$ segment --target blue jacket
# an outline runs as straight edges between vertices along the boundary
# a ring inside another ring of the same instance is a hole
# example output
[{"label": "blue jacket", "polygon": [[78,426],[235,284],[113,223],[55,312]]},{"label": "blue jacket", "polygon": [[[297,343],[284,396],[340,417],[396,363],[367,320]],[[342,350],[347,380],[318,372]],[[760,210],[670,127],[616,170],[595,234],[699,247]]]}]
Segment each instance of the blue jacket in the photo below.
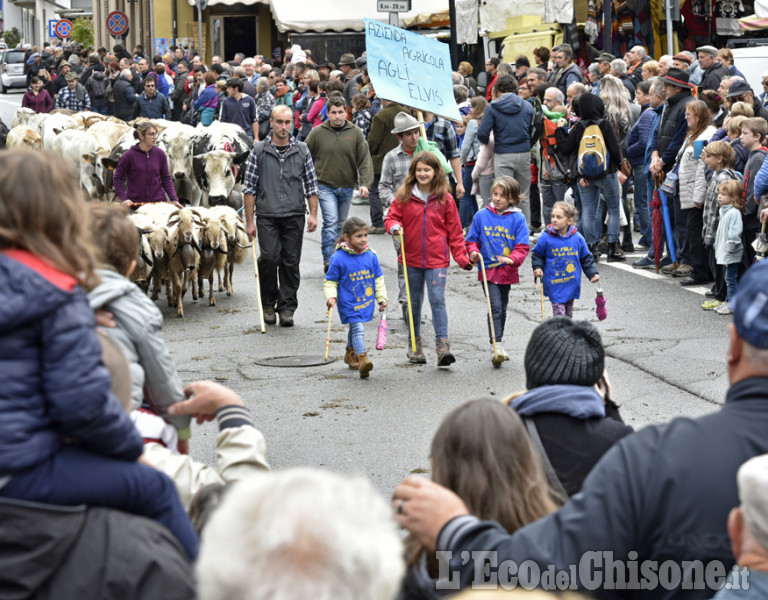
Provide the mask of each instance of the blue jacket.
[{"label": "blue jacket", "polygon": [[754,187],[753,192],[755,200],[759,203],[760,198],[764,193],[768,192],[768,161],[764,161],[756,175],[754,181]]},{"label": "blue jacket", "polygon": [[[336,305],[343,324],[354,322],[371,322],[378,301],[386,300],[386,290],[382,271],[376,253],[367,247],[359,254],[344,244],[339,244],[331,257],[325,280],[324,289],[328,290],[327,297],[337,297]],[[328,287],[328,281],[337,285]],[[331,291],[335,286],[335,293]]]},{"label": "blue jacket", "polygon": [[73,279],[51,268],[29,253],[0,253],[0,352],[0,371],[3,375],[3,384],[0,388],[0,476],[12,474],[45,461],[60,450],[68,438],[99,454],[129,461],[137,459],[143,453],[143,442],[128,415],[110,391],[110,376],[101,361],[101,348],[96,334],[94,317],[86,296]]},{"label": "blue jacket", "polygon": [[496,154],[529,152],[531,148],[531,127],[535,112],[530,104],[515,94],[510,93],[502,96],[488,105],[481,124],[476,135],[482,144],[488,144],[491,130],[494,132]]},{"label": "blue jacket", "polygon": [[649,131],[647,144],[645,150],[643,174],[650,174],[650,170],[649,172],[652,153],[652,142],[654,142],[658,134],[658,129],[660,122],[663,109],[663,104],[655,109],[652,108],[645,112],[654,114]]},{"label": "blue jacket", "polygon": [[554,303],[564,303],[580,297],[581,275],[581,269],[590,280],[594,275],[598,274],[594,259],[582,235],[572,225],[566,236],[561,236],[550,224],[545,233],[540,236],[532,253],[532,269],[543,269],[543,276],[544,294]]},{"label": "blue jacket", "polygon": [[631,128],[627,137],[627,144],[626,157],[634,168],[644,164],[646,147],[653,122],[656,117],[656,112],[650,109],[643,112],[633,127]]}]

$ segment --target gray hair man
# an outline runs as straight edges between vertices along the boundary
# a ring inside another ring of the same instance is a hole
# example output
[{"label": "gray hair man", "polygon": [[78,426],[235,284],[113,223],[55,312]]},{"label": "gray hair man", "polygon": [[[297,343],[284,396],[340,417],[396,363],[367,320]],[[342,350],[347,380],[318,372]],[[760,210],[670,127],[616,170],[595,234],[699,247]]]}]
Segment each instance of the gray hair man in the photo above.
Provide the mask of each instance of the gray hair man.
[{"label": "gray hair man", "polygon": [[197,566],[200,600],[289,600],[297,598],[323,600],[392,600],[398,594],[404,573],[403,546],[389,507],[367,480],[339,475],[319,470],[295,469],[276,473],[266,473],[239,483],[230,490],[204,529],[204,540]]},{"label": "gray hair man", "polygon": [[635,88],[642,80],[642,65],[650,59],[644,46],[636,45],[627,52],[627,57],[629,61],[629,67],[627,71],[627,75]]},{"label": "gray hair man", "polygon": [[[748,459],[768,453],[768,385],[768,260],[746,270],[734,300],[734,320],[729,326],[730,347],[726,358],[730,385],[723,409],[699,418],[675,418],[671,423],[650,426],[617,442],[594,467],[579,493],[556,512],[510,534],[497,524],[475,518],[456,494],[422,477],[410,476],[393,493],[392,508],[399,509],[396,518],[428,551],[441,550],[446,570],[466,587],[496,580],[497,569],[521,563],[535,565],[533,570],[553,568],[562,573],[591,556],[597,559],[567,582],[578,588],[592,588],[595,573],[603,574],[614,589],[640,590],[643,581],[656,588],[651,591],[627,593],[628,598],[707,598],[723,584],[734,560],[726,525],[730,510],[739,503],[736,473]],[[646,568],[665,579],[669,586],[656,579],[654,584],[642,572]],[[670,570],[655,571],[662,561],[678,575],[668,578]],[[701,561],[697,572],[692,561]]]},{"label": "gray hair man", "polygon": [[635,86],[628,76],[627,73],[627,66],[623,59],[616,59],[610,62],[610,74],[621,80],[622,83],[629,93],[631,101],[634,101],[636,91]]}]

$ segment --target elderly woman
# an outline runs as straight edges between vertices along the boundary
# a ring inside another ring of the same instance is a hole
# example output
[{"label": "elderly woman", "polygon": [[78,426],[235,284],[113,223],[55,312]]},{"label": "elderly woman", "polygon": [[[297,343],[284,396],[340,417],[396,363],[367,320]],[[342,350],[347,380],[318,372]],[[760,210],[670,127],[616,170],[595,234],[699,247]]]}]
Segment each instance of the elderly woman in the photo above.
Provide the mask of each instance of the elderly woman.
[{"label": "elderly woman", "polygon": [[256,88],[257,94],[255,98],[256,104],[256,110],[257,120],[259,124],[259,140],[265,139],[271,128],[270,122],[271,112],[275,105],[276,100],[270,89],[270,83],[268,77],[260,77],[256,83]]},{"label": "elderly woman", "polygon": [[659,75],[659,63],[655,61],[648,61],[642,65],[642,79],[647,80],[651,78]]}]

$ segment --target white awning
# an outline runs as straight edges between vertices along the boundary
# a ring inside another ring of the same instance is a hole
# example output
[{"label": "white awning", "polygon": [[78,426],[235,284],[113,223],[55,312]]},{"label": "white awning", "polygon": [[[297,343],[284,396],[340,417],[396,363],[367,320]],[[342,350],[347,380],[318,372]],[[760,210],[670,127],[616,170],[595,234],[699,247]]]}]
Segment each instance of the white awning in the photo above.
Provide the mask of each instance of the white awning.
[{"label": "white awning", "polygon": [[[238,2],[237,0],[208,0],[208,6],[220,5],[227,6],[238,4],[249,6],[257,4],[267,4],[271,6],[271,11],[279,31],[295,33],[337,31],[364,31],[364,17],[388,21],[388,13],[377,12],[377,0],[247,0]],[[448,9],[448,0],[412,0],[413,10],[407,13],[399,13],[401,20],[424,12],[444,10]],[[191,6],[195,5],[194,0],[188,0]]]}]

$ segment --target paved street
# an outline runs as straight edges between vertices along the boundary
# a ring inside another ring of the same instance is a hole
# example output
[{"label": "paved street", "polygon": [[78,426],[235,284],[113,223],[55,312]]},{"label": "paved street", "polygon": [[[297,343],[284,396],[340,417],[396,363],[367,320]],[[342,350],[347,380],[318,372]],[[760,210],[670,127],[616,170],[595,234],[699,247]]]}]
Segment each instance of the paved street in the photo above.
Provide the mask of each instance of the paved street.
[{"label": "paved street", "polygon": [[[390,236],[370,236],[369,243],[377,251],[384,270],[390,298],[388,347],[381,352],[374,349],[377,321],[367,324],[366,341],[375,366],[370,378],[362,381],[342,363],[347,333],[334,314],[330,352],[335,361],[322,366],[303,368],[279,368],[256,365],[257,360],[276,356],[323,355],[327,325],[322,287],[323,274],[319,231],[305,236],[299,305],[295,328],[268,327],[266,335],[260,334],[251,257],[236,269],[233,297],[218,292],[216,308],[186,296],[185,319],[176,319],[174,310],[158,303],[166,317],[166,335],[184,382],[208,377],[230,386],[243,396],[267,439],[269,460],[274,468],[307,465],[367,475],[385,495],[409,472],[428,472],[430,439],[444,414],[466,400],[479,397],[501,398],[524,387],[523,356],[527,339],[541,317],[539,296],[534,288],[529,261],[521,270],[521,284],[512,288],[505,346],[512,360],[499,369],[492,368],[486,325],[486,305],[476,273],[464,272],[454,265],[449,269],[447,296],[450,340],[458,362],[449,369],[436,369],[429,305],[426,301],[424,335],[428,365],[408,365],[405,358],[407,340],[397,301],[396,260]],[[601,284],[607,299],[608,319],[599,323],[595,316],[595,286],[583,279],[582,298],[576,303],[575,318],[591,320],[601,331],[608,355],[607,366],[624,418],[636,427],[662,422],[680,415],[695,416],[718,409],[727,389],[726,359],[728,318],[700,310],[704,288],[683,288],[674,279],[630,268],[631,256],[626,265],[600,263]],[[215,425],[197,426],[192,442],[193,454],[205,461],[214,462]],[[8,125],[22,93],[0,96],[0,115]],[[352,215],[367,218],[367,206],[353,206]]]}]

